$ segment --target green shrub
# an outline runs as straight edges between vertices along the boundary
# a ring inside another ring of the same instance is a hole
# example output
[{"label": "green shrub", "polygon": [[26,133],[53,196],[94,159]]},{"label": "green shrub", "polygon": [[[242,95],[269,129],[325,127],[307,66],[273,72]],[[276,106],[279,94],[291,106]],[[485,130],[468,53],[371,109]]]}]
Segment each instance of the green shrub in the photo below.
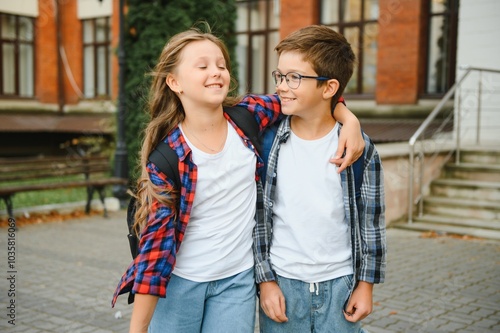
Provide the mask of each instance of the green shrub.
[{"label": "green shrub", "polygon": [[[193,26],[200,21],[207,21],[212,29],[214,34],[224,40],[231,54],[231,58],[235,60],[234,51],[237,42],[234,33],[234,24],[236,17],[235,0],[177,0],[173,1],[129,0],[125,25],[126,81],[125,87],[126,95],[126,104],[125,131],[127,146],[130,177],[134,181],[138,174],[137,170],[138,154],[142,140],[142,133],[148,119],[144,109],[150,81],[146,74],[154,67],[163,47],[170,37]],[[237,67],[233,62],[233,69]]]}]

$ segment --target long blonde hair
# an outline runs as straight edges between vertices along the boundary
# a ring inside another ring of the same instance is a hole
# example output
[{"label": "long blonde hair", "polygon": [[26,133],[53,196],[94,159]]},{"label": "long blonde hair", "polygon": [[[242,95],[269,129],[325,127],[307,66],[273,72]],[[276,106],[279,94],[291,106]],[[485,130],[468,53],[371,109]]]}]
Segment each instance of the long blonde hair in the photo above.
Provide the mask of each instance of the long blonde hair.
[{"label": "long blonde hair", "polygon": [[[224,57],[227,69],[231,73],[231,64],[228,50],[222,41],[211,33],[209,25],[205,23],[206,33],[197,28],[193,28],[175,35],[165,45],[154,69],[149,75],[153,77],[150,90],[147,108],[150,120],[145,130],[142,148],[139,153],[141,171],[137,183],[137,208],[135,216],[134,229],[138,235],[146,224],[151,204],[156,200],[162,204],[170,206],[177,212],[178,190],[173,190],[169,192],[164,188],[160,188],[151,182],[146,167],[149,155],[159,142],[185,118],[185,113],[180,100],[174,91],[172,91],[166,83],[167,76],[175,70],[181,60],[181,52],[185,46],[192,42],[206,40],[211,41],[219,47]],[[226,106],[235,104],[240,98],[227,96],[222,105]],[[235,90],[237,86],[236,80],[231,78],[230,90]]]}]

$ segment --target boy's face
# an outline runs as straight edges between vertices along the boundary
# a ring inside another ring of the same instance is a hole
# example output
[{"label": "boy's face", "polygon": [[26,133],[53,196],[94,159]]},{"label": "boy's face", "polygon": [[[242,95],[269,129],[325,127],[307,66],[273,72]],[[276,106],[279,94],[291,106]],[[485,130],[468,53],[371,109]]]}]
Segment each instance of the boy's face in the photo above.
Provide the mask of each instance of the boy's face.
[{"label": "boy's face", "polygon": [[[299,86],[292,90],[287,83],[284,76],[282,82],[277,84],[276,91],[281,100],[282,112],[287,115],[292,115],[307,118],[316,117],[325,112],[330,113],[329,101],[326,101],[323,95],[324,86],[318,87],[318,80],[311,78],[301,78]],[[283,75],[291,72],[306,76],[318,76],[309,62],[303,60],[303,56],[297,52],[284,51],[279,57],[277,70]],[[297,84],[290,83],[293,88]]]}]

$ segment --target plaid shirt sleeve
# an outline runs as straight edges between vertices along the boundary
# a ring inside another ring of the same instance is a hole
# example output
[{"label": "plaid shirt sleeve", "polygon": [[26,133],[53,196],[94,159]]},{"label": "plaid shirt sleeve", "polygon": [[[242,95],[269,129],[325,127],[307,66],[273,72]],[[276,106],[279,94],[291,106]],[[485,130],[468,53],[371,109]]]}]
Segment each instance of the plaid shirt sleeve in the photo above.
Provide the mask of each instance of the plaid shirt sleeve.
[{"label": "plaid shirt sleeve", "polygon": [[361,206],[358,225],[359,229],[359,243],[355,242],[359,246],[356,250],[360,256],[360,260],[359,267],[356,267],[358,279],[364,281],[371,283],[383,283],[385,278],[386,258],[386,250],[385,205],[384,183],[383,170],[379,154],[370,139],[365,135],[366,146],[365,150],[366,154],[364,174],[361,189]]},{"label": "plaid shirt sleeve", "polygon": [[243,99],[238,105],[243,107],[254,113],[254,115],[260,127],[260,131],[263,131],[267,127],[273,123],[278,119],[280,115],[281,109],[280,101],[278,95],[273,94],[271,95],[246,95]]},{"label": "plaid shirt sleeve", "polygon": [[[171,208],[159,203],[158,201],[153,201],[146,226],[140,237],[139,252],[137,256],[128,268],[126,272],[122,277],[115,291],[112,302],[112,307],[116,302],[117,297],[121,294],[131,291],[134,293],[148,294],[160,297],[166,297],[166,288],[175,262],[176,244],[176,240],[174,224],[174,212]],[[147,168],[151,181],[156,185],[167,189],[173,186],[172,180],[167,180],[165,175],[152,163],[149,163]]]}]

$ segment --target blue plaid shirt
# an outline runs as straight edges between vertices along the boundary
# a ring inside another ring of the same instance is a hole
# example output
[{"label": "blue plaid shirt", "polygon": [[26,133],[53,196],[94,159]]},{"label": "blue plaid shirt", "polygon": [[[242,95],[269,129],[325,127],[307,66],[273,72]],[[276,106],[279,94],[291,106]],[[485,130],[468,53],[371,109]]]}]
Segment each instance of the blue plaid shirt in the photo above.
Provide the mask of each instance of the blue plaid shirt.
[{"label": "blue plaid shirt", "polygon": [[[361,196],[356,200],[353,167],[349,167],[341,173],[341,182],[346,219],[350,226],[352,253],[352,260],[355,282],[360,280],[372,283],[382,283],[385,278],[386,255],[385,214],[383,169],[378,153],[372,141],[367,135],[363,133],[365,141],[363,176],[363,181],[361,185]],[[266,184],[264,190],[264,221],[257,221],[254,235],[255,274],[257,283],[276,280],[276,274],[272,267],[270,259],[270,251],[273,227],[273,215],[272,204],[275,194],[277,175],[276,176],[280,146],[286,143],[290,133],[290,117],[286,117],[282,122],[279,127],[269,154],[266,179]]]}]

